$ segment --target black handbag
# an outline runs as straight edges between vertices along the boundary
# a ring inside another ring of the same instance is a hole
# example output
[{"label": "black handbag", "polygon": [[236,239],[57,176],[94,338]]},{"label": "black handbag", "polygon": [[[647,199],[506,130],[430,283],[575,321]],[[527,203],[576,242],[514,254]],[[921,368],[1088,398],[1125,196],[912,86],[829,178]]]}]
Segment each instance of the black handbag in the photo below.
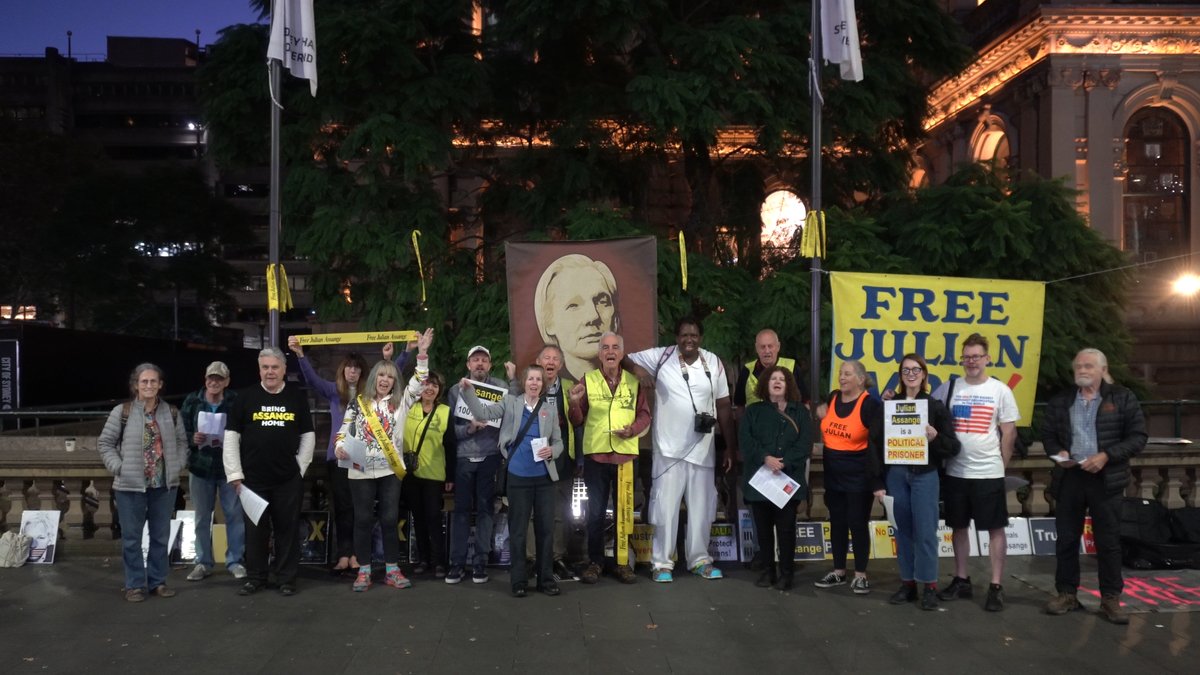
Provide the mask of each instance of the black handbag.
[{"label": "black handbag", "polygon": [[[539,398],[530,415],[525,419],[513,441],[510,441],[506,446],[506,452],[511,453],[513,449],[514,443],[523,438],[532,422],[538,416],[543,399]],[[496,496],[506,496],[507,488],[507,458],[502,455],[495,483],[495,490],[494,492]]]}]

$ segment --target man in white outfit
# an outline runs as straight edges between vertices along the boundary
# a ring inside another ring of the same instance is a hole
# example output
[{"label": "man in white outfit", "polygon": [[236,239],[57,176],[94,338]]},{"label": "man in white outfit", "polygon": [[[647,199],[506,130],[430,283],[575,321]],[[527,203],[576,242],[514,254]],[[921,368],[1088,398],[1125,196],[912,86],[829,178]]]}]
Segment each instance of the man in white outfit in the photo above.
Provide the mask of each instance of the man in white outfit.
[{"label": "man in white outfit", "polygon": [[656,399],[653,427],[653,480],[649,517],[655,528],[652,544],[652,579],[657,582],[673,582],[674,563],[670,557],[676,549],[680,504],[686,498],[688,518],[685,542],[687,568],[704,579],[718,579],[723,576],[708,553],[708,545],[716,508],[715,464],[716,460],[714,429],[718,423],[727,445],[722,461],[723,472],[729,470],[736,452],[736,436],[733,432],[732,413],[727,377],[721,360],[710,352],[700,349],[702,330],[698,320],[686,317],[676,323],[676,346],[654,348],[630,354],[628,360],[654,382]]}]

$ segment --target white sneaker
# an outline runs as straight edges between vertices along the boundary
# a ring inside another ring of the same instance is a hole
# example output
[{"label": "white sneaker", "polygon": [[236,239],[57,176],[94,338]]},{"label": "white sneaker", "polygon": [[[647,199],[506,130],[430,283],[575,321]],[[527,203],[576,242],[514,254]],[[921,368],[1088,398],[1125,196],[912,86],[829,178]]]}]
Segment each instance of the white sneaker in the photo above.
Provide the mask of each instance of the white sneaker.
[{"label": "white sneaker", "polygon": [[232,576],[236,579],[243,579],[247,577],[247,570],[241,563],[235,563],[228,566],[227,569]]},{"label": "white sneaker", "polygon": [[190,573],[185,577],[189,581],[199,581],[211,575],[211,572],[208,567],[202,564],[197,564]]}]

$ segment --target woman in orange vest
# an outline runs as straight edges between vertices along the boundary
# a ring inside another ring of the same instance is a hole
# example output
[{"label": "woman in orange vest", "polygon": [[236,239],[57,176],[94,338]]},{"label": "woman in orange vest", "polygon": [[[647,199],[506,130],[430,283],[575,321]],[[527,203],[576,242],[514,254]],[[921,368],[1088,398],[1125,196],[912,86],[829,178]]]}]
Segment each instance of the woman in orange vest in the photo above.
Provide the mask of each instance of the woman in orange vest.
[{"label": "woman in orange vest", "polygon": [[871,591],[866,572],[870,552],[869,517],[873,503],[875,487],[870,480],[869,448],[872,429],[882,423],[882,405],[866,391],[873,385],[861,362],[853,360],[842,363],[838,374],[839,389],[832,392],[818,409],[823,445],[825,502],[829,512],[834,569],[815,583],[818,588],[829,588],[846,584],[846,563],[850,538],[854,544],[855,574],[849,585],[855,594],[866,594]]}]

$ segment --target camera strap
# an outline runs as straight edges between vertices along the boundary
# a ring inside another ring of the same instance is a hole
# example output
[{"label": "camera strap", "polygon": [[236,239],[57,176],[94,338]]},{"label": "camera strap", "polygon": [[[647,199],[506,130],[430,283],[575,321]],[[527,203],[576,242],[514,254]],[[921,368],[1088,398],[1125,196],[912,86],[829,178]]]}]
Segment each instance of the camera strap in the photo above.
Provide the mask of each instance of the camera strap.
[{"label": "camera strap", "polygon": [[[694,414],[699,414],[690,385],[688,369],[688,365],[680,353],[679,360],[682,377],[688,390]],[[712,385],[711,373],[702,353],[698,353],[698,357],[701,363],[711,389]]]}]

